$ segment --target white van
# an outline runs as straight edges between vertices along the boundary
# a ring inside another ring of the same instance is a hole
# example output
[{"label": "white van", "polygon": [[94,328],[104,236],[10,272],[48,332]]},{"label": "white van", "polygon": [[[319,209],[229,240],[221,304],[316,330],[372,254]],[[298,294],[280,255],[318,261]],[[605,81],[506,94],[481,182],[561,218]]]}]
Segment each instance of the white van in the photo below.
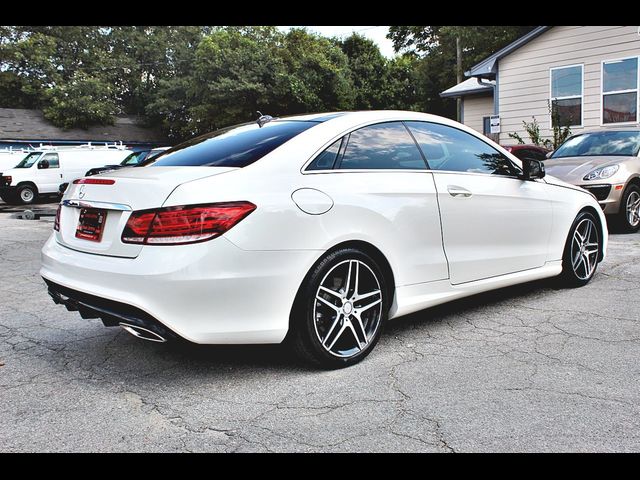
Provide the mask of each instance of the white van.
[{"label": "white van", "polygon": [[96,146],[85,145],[76,147],[47,147],[36,150],[30,153],[19,162],[15,167],[2,172],[0,178],[0,197],[7,203],[29,204],[34,202],[39,194],[58,194],[60,184],[83,177],[89,169],[110,164],[117,164],[133,152],[121,146]]}]

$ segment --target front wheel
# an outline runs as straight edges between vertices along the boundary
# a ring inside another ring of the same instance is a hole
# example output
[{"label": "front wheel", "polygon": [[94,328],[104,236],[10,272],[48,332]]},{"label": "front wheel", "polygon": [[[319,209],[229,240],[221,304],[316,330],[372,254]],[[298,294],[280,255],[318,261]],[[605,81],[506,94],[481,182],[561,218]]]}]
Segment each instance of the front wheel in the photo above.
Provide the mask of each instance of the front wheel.
[{"label": "front wheel", "polygon": [[294,351],[304,360],[326,368],[342,368],[357,363],[369,354],[379,339],[390,306],[387,286],[380,266],[366,253],[354,248],[345,248],[329,254],[322,259],[307,277],[296,300],[291,319],[291,341]]},{"label": "front wheel", "polygon": [[16,193],[17,198],[20,204],[27,205],[32,204],[36,199],[37,195],[37,191],[34,186],[28,185],[24,185],[17,188]]},{"label": "front wheel", "polygon": [[570,230],[565,247],[563,258],[563,270],[560,277],[564,285],[573,287],[577,287],[585,285],[593,278],[598,264],[601,244],[600,231],[597,226],[598,221],[592,213],[584,211],[580,213],[574,221]]},{"label": "front wheel", "polygon": [[640,228],[640,187],[633,184],[628,186],[623,195],[621,201],[621,206],[618,220],[621,228],[624,232],[631,233],[637,232]]}]

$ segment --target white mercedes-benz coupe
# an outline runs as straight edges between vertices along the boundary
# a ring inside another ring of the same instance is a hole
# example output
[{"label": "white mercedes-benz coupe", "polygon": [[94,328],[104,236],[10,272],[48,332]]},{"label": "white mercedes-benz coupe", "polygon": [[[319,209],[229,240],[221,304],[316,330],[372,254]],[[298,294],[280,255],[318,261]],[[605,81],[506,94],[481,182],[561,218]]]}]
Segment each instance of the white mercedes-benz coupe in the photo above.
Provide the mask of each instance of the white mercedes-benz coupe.
[{"label": "white mercedes-benz coupe", "polygon": [[42,248],[42,274],[53,300],[87,318],[101,318],[106,326],[120,326],[138,338],[160,342],[177,338],[200,344],[289,343],[303,358],[328,368],[351,365],[363,359],[374,347],[387,320],[458,298],[527,281],[558,276],[566,285],[581,286],[589,282],[606,253],[607,229],[603,213],[592,193],[545,175],[543,164],[535,160],[521,161],[485,137],[457,122],[424,113],[397,111],[364,111],[307,115],[276,119],[264,116],[257,122],[228,127],[174,147],[142,166],[75,180],[62,198],[51,237]]}]

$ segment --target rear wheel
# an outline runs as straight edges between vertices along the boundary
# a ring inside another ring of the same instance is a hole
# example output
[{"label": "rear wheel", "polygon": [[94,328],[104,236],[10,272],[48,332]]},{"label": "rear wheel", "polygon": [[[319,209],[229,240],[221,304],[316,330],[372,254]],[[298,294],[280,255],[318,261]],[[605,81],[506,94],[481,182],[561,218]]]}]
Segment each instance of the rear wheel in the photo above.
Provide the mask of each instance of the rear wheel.
[{"label": "rear wheel", "polygon": [[30,185],[22,185],[17,188],[16,192],[17,198],[20,204],[28,205],[33,203],[36,199],[37,195],[37,190],[34,186]]},{"label": "rear wheel", "polygon": [[618,221],[621,228],[624,232],[630,233],[637,232],[640,228],[640,187],[633,184],[627,187],[622,197],[621,202],[620,212],[618,216]]},{"label": "rear wheel", "polygon": [[371,257],[358,249],[346,248],[329,254],[317,264],[302,286],[292,313],[291,324],[291,342],[295,352],[304,360],[326,368],[342,368],[357,363],[369,354],[379,339],[390,306],[387,291],[387,286],[380,267]]},{"label": "rear wheel", "polygon": [[596,217],[592,213],[584,211],[580,213],[574,221],[568,235],[563,258],[563,270],[560,277],[564,285],[574,287],[586,285],[594,276],[599,260],[601,240]]}]

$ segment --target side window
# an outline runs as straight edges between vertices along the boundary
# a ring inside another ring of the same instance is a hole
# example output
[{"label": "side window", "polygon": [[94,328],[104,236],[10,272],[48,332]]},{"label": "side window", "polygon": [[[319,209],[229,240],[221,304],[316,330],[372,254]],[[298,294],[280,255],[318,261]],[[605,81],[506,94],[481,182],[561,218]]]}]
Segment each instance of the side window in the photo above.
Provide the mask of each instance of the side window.
[{"label": "side window", "polygon": [[[514,176],[518,174],[520,169],[504,156],[492,147],[476,137],[458,129],[440,124],[414,121],[415,122],[406,122],[424,153],[431,169],[436,170],[466,172]],[[444,151],[444,156],[439,152]],[[437,158],[431,158],[435,154]]]},{"label": "side window", "polygon": [[516,157],[520,159],[528,159],[539,160],[543,161],[546,160],[546,155],[541,152],[537,150],[531,149],[520,149],[513,152]]},{"label": "side window", "polygon": [[315,158],[311,163],[305,170],[325,170],[332,169],[338,156],[343,139],[342,141],[342,137],[332,144]]},{"label": "side window", "polygon": [[364,127],[351,133],[348,138],[348,142],[339,167],[341,169],[427,169],[426,165],[422,156],[413,139],[402,122],[387,122]]},{"label": "side window", "polygon": [[541,161],[545,161],[547,158],[546,159],[546,154],[540,151],[536,150],[529,150],[530,154],[529,158]]},{"label": "side window", "polygon": [[59,168],[59,158],[57,153],[48,153],[43,156],[42,160],[46,160],[49,164],[49,168]]}]

